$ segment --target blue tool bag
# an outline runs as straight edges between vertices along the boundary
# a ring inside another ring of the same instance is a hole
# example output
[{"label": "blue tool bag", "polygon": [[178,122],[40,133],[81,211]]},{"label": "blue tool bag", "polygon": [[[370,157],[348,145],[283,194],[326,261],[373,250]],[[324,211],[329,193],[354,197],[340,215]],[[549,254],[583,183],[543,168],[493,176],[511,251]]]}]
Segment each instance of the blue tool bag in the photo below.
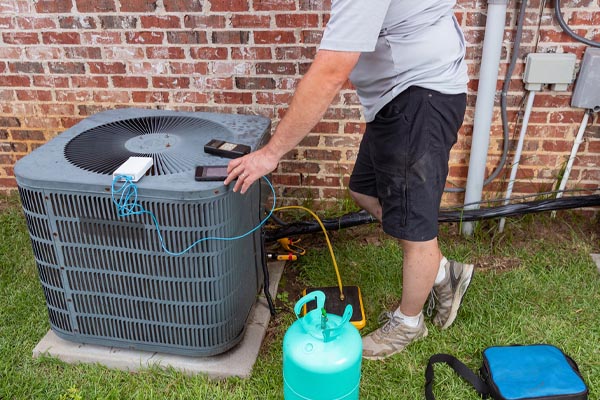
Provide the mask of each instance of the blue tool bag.
[{"label": "blue tool bag", "polygon": [[426,400],[436,400],[433,394],[434,364],[443,362],[453,368],[455,372],[472,385],[479,394],[484,398],[490,397],[496,400],[588,400],[588,389],[579,371],[577,364],[568,356],[555,346],[544,344],[529,345],[498,346],[486,348],[483,352],[483,362],[479,376],[472,371],[464,364],[453,356],[446,354],[435,354],[429,360],[425,374],[426,383],[425,392]]}]

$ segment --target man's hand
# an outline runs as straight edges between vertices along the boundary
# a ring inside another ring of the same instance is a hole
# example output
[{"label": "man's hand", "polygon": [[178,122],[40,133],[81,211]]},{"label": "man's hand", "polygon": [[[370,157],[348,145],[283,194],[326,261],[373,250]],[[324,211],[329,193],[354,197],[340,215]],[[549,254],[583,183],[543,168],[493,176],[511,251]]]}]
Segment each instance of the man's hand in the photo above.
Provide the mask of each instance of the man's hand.
[{"label": "man's hand", "polygon": [[233,191],[236,192],[241,189],[243,195],[255,181],[265,175],[271,172],[276,168],[279,161],[279,157],[269,153],[267,149],[263,148],[240,158],[234,159],[229,162],[227,170],[228,175],[223,184],[227,185],[236,179]]}]

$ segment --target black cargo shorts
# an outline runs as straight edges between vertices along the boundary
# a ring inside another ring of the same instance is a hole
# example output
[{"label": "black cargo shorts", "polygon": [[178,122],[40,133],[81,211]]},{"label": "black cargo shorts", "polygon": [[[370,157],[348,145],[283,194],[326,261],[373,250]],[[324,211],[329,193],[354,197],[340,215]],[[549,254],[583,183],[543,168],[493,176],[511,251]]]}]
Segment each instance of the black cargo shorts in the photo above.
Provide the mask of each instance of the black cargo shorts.
[{"label": "black cargo shorts", "polygon": [[456,142],[458,131],[462,124],[466,106],[466,94],[443,94],[434,90],[417,87],[410,87],[397,96],[378,112],[374,120],[367,124],[349,185],[352,191],[378,198],[382,207],[382,224],[384,232],[396,238],[412,241],[426,241],[436,238],[438,234],[438,215],[442,195],[448,173],[448,163],[450,150]]}]

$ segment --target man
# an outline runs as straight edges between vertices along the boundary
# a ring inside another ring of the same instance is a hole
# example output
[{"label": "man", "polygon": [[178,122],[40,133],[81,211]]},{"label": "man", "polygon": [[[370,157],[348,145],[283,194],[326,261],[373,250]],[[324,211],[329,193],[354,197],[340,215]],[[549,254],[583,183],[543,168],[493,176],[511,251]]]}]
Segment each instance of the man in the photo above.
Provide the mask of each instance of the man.
[{"label": "man", "polygon": [[255,152],[229,163],[226,185],[237,179],[233,189],[244,193],[254,181],[275,169],[280,159],[306,136],[323,115],[334,97],[348,78],[355,84],[367,124],[349,186],[351,194],[355,201],[380,221],[385,232],[398,239],[403,251],[403,286],[400,306],[393,312],[386,313],[387,321],[383,326],[363,338],[363,358],[382,359],[403,350],[411,342],[427,335],[422,309],[430,293],[437,302],[433,322],[443,330],[452,324],[473,274],[473,266],[445,260],[438,246],[438,212],[448,171],[448,157],[464,117],[468,77],[464,59],[465,46],[463,36],[453,13],[454,0],[333,0],[331,15],[313,64],[299,84],[287,112],[267,145]]}]

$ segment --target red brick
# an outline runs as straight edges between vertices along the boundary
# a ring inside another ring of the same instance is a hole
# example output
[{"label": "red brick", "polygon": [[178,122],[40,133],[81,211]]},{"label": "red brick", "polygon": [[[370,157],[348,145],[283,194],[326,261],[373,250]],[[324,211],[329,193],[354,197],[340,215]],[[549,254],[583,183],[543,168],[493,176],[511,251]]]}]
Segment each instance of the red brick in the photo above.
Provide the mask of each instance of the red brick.
[{"label": "red brick", "polygon": [[12,133],[12,138],[15,140],[28,140],[26,141],[33,140],[38,141],[45,140],[44,132],[39,130],[13,130]]},{"label": "red brick", "polygon": [[21,123],[19,119],[15,117],[6,117],[0,116],[0,126],[5,127],[20,127]]},{"label": "red brick", "polygon": [[163,15],[159,16],[140,16],[142,30],[143,29],[156,29],[154,28],[163,29],[168,29],[181,28],[181,21],[178,16],[170,15]]},{"label": "red brick", "polygon": [[100,22],[100,26],[104,29],[123,29],[127,30],[132,29],[136,29],[137,25],[138,18],[134,16],[116,15],[103,15],[98,17]]},{"label": "red brick", "polygon": [[81,90],[55,90],[54,93],[56,101],[65,102],[75,102],[73,103],[82,102],[89,102],[93,100],[93,96],[91,91],[85,89],[88,88],[84,88]]},{"label": "red brick", "polygon": [[233,60],[240,59],[257,60],[272,59],[272,53],[270,47],[252,47],[242,46],[240,47],[233,47],[231,50],[231,57]]},{"label": "red brick", "polygon": [[126,1],[121,1],[121,6],[120,11],[125,12],[152,12],[156,11],[157,7],[157,0],[128,0]]},{"label": "red brick", "polygon": [[92,17],[86,16],[69,16],[65,17],[59,17],[59,25],[61,29],[94,29],[97,27],[96,22]]},{"label": "red brick", "polygon": [[108,78],[103,76],[74,76],[70,78],[72,82],[72,87],[77,88],[108,88]]},{"label": "red brick", "polygon": [[185,77],[152,77],[152,86],[155,88],[160,88],[181,89],[188,88],[190,84],[189,78]]},{"label": "red brick", "polygon": [[180,90],[173,93],[173,101],[176,103],[184,103],[203,104],[208,103],[208,98],[207,94],[203,93],[199,93],[195,91],[191,92],[181,91]]},{"label": "red brick", "polygon": [[549,113],[549,117],[548,119],[550,123],[572,123],[581,122],[583,115],[583,111],[558,111]]},{"label": "red brick", "polygon": [[[30,47],[24,47],[24,58],[28,59],[41,60],[53,60],[51,59],[58,60],[63,58],[62,46],[57,47],[43,46],[32,46]],[[2,47],[0,47],[0,55],[2,52]],[[11,58],[6,56],[5,56],[2,58]],[[19,52],[22,50],[18,48]]]},{"label": "red brick", "polygon": [[294,32],[290,31],[271,30],[269,31],[257,31],[254,33],[255,43],[258,44],[291,44],[296,42]]},{"label": "red brick", "polygon": [[311,174],[315,174],[319,173],[320,167],[318,162],[305,162],[301,163],[286,161],[285,160],[279,163],[279,172],[284,173],[296,173]]},{"label": "red brick", "polygon": [[27,30],[47,30],[56,29],[57,25],[54,19],[50,18],[44,18],[36,16],[26,17],[16,17],[16,24],[20,29]]},{"label": "red brick", "polygon": [[35,74],[44,73],[43,63],[39,62],[11,62],[7,65],[9,66],[9,72],[19,74],[21,73],[28,74]]},{"label": "red brick", "polygon": [[5,44],[14,44],[18,45],[20,44],[24,45],[37,44],[39,43],[39,36],[37,32],[6,32],[2,34],[2,38]]},{"label": "red brick", "polygon": [[196,0],[165,0],[163,1],[166,12],[185,12],[187,13],[192,12],[202,12],[202,1]]},{"label": "red brick", "polygon": [[364,131],[364,123],[354,122],[345,122],[344,125],[344,133],[351,133],[356,134],[365,132]]},{"label": "red brick", "polygon": [[85,67],[84,63],[76,62],[52,62],[48,63],[49,73],[62,74],[85,74]]},{"label": "red brick", "polygon": [[80,44],[80,37],[79,33],[75,32],[42,32],[42,37],[43,43],[48,44]]},{"label": "red brick", "polygon": [[167,32],[167,39],[168,43],[175,44],[205,44],[209,41],[207,41],[206,31],[194,31],[190,32],[186,31],[173,31],[171,32]]},{"label": "red brick", "polygon": [[234,87],[234,83],[233,78],[214,77],[208,76],[200,76],[194,78],[193,87],[202,91],[215,90],[232,90]]},{"label": "red brick", "polygon": [[143,47],[125,46],[112,46],[108,47],[105,47],[105,56],[107,59],[122,60],[139,60],[145,58],[145,52]]},{"label": "red brick", "polygon": [[169,64],[171,73],[174,75],[191,75],[189,74],[203,75],[203,76],[208,74],[208,63],[204,62],[197,62],[191,63],[170,61]]},{"label": "red brick", "polygon": [[73,104],[67,104],[47,103],[43,103],[38,105],[39,108],[42,114],[46,116],[55,115],[73,115],[75,109]]},{"label": "red brick", "polygon": [[99,90],[93,92],[93,101],[102,103],[102,102],[114,104],[125,103],[129,103],[129,96],[128,92],[124,91],[108,90]]},{"label": "red brick", "polygon": [[169,92],[164,92],[158,91],[152,90],[154,91],[132,91],[132,98],[133,102],[140,103],[169,103]]},{"label": "red brick", "polygon": [[270,91],[268,92],[256,92],[255,95],[257,104],[273,105],[284,104],[288,104],[291,100],[293,93],[276,91],[277,92]]},{"label": "red brick", "polygon": [[180,47],[150,47],[146,49],[146,54],[149,59],[165,59],[169,60],[178,59],[185,59],[185,54],[184,49]]},{"label": "red brick", "polygon": [[276,186],[282,186],[285,188],[283,193],[288,192],[291,190],[298,190],[297,188],[293,189],[289,187],[300,185],[300,174],[286,175],[278,174],[273,177],[273,184]]},{"label": "red brick", "polygon": [[102,55],[101,48],[97,47],[66,47],[65,50],[65,57],[68,59],[102,59]]},{"label": "red brick", "polygon": [[[118,11],[114,0],[96,0],[92,1],[86,0],[75,0],[78,12],[89,13],[113,12]],[[128,0],[124,2],[129,2]]]},{"label": "red brick", "polygon": [[164,37],[164,32],[146,31],[141,32],[137,32],[126,32],[125,35],[127,43],[142,44],[162,44]]},{"label": "red brick", "polygon": [[260,90],[275,89],[275,80],[272,78],[258,78],[246,77],[248,78],[240,77],[235,77],[236,88],[244,90]]},{"label": "red brick", "polygon": [[313,60],[316,54],[316,46],[286,46],[284,47],[277,47],[275,50],[275,58],[279,60]]},{"label": "red brick", "polygon": [[184,15],[184,28],[198,29],[209,28],[221,29],[226,28],[226,20],[224,16],[220,15]]},{"label": "red brick", "polygon": [[331,9],[331,0],[299,0],[299,9],[303,11],[325,11],[329,12]]},{"label": "red brick", "polygon": [[17,100],[22,101],[52,101],[52,92],[49,90],[15,90],[16,94]]},{"label": "red brick", "polygon": [[43,75],[41,76],[33,76],[33,86],[38,87],[65,88],[69,86],[69,77],[53,76],[49,76]]},{"label": "red brick", "polygon": [[304,158],[311,160],[315,160],[338,161],[341,156],[341,152],[338,150],[329,149],[331,150],[315,149],[308,149],[304,151]]},{"label": "red brick", "polygon": [[314,44],[319,44],[321,40],[323,31],[319,30],[318,31],[312,30],[303,30],[301,33],[301,37],[300,41],[301,43]]},{"label": "red brick", "polygon": [[119,88],[148,88],[148,80],[146,77],[124,76],[113,76],[112,78],[113,86]]},{"label": "red brick", "polygon": [[296,10],[296,5],[294,0],[254,0],[253,6],[256,11],[291,11]]},{"label": "red brick", "polygon": [[73,5],[72,0],[37,0],[35,3],[35,9],[37,13],[68,13],[72,11]]},{"label": "red brick", "polygon": [[122,44],[121,36],[119,32],[109,31],[103,32],[83,32],[81,35],[81,44],[102,45],[108,45],[112,44],[117,45]]},{"label": "red brick", "polygon": [[245,92],[218,92],[214,93],[214,103],[227,104],[252,104],[252,94]]},{"label": "red brick", "polygon": [[67,129],[72,127],[83,120],[83,118],[79,117],[62,117],[60,118],[61,124],[61,126],[66,129]]},{"label": "red brick", "polygon": [[10,152],[17,153],[26,153],[28,150],[27,145],[26,143],[18,142],[0,142],[0,153],[5,153],[3,152],[10,153]]},{"label": "red brick", "polygon": [[237,28],[269,28],[271,21],[271,17],[267,15],[240,14],[236,14],[231,17],[231,21],[232,27]]},{"label": "red brick", "polygon": [[300,27],[304,28],[309,27],[319,27],[319,19],[318,15],[314,14],[280,14],[275,16],[276,26],[283,28],[291,28]]},{"label": "red brick", "polygon": [[90,104],[86,105],[79,105],[78,108],[78,114],[83,117],[99,113],[100,112],[108,110],[113,108],[115,106],[107,105],[93,104]]},{"label": "red brick", "polygon": [[212,33],[212,42],[215,44],[245,44],[249,43],[250,32],[246,31],[216,31]]},{"label": "red brick", "polygon": [[213,12],[232,12],[249,11],[249,5],[248,0],[209,0],[210,6],[210,10]]},{"label": "red brick", "polygon": [[280,74],[289,75],[296,75],[296,65],[293,63],[266,63],[262,62],[256,64],[256,73],[260,75],[269,74],[282,75]]},{"label": "red brick", "polygon": [[193,59],[210,60],[224,60],[228,58],[228,49],[224,47],[195,47],[190,49],[190,54]]},{"label": "red brick", "polygon": [[88,65],[89,69],[92,74],[126,74],[126,65],[121,62],[89,62]]},{"label": "red brick", "polygon": [[4,86],[9,87],[29,87],[31,84],[31,80],[29,77],[20,75],[0,75],[0,87]]}]

